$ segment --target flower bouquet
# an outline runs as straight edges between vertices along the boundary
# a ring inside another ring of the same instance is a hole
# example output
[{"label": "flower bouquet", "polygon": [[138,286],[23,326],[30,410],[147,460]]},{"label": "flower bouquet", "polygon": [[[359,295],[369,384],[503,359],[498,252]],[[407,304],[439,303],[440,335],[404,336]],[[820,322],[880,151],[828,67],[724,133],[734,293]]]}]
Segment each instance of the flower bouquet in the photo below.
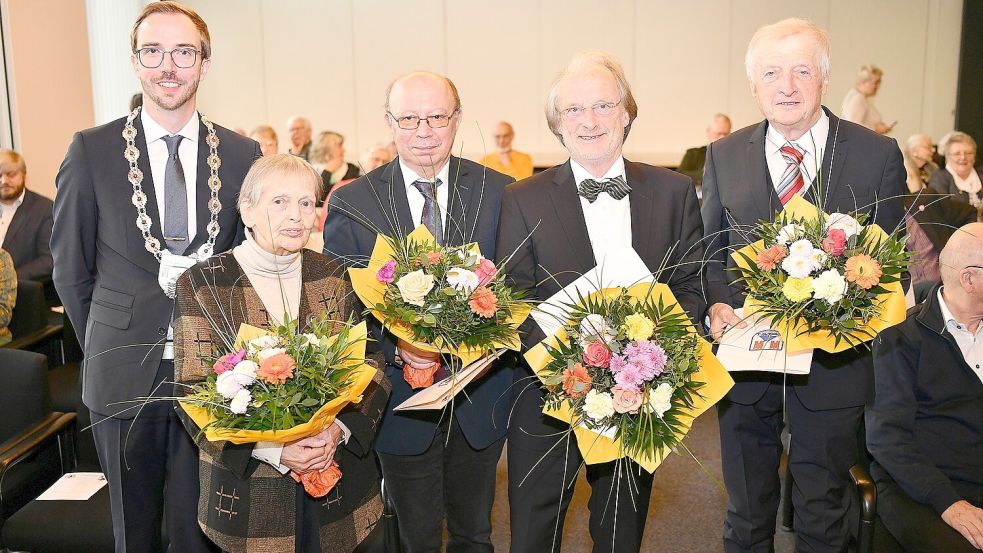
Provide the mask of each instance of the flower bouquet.
[{"label": "flower bouquet", "polygon": [[794,196],[773,222],[760,221],[751,231],[759,240],[732,253],[740,272],[738,280],[746,285],[748,292],[744,306],[746,316],[766,318],[783,337],[789,352],[818,348],[833,353],[845,350],[870,340],[882,330],[903,321],[905,317],[905,301],[900,279],[908,264],[905,242],[895,234],[889,235],[877,225],[865,225],[867,214],[841,213],[826,214],[799,196]]},{"label": "flower bouquet", "polygon": [[695,418],[723,397],[733,384],[733,380],[713,355],[709,344],[699,336],[667,286],[660,283],[641,283],[628,288],[606,288],[578,300],[573,307],[570,320],[556,333],[527,352],[525,358],[544,385],[546,392],[544,413],[570,424],[585,462],[591,464],[629,457],[650,472],[654,471],[669,452],[681,442]]},{"label": "flower bouquet", "polygon": [[[349,269],[354,290],[373,315],[394,335],[427,351],[439,352],[448,356],[452,376],[456,374],[458,359],[462,365],[468,365],[501,348],[519,350],[518,326],[529,316],[530,305],[522,300],[523,296],[509,287],[494,263],[482,256],[476,244],[458,246],[438,245],[426,227],[420,225],[402,241],[379,234],[367,267]],[[426,372],[405,366],[404,377],[414,389],[431,385],[437,366]]]},{"label": "flower bouquet", "polygon": [[[377,370],[365,362],[366,326],[364,322],[357,325],[346,324],[339,334],[329,335],[329,331],[338,323],[323,317],[312,322],[308,334],[295,333],[293,325],[281,325],[268,331],[242,324],[234,341],[234,349],[202,360],[213,367],[203,382],[189,385],[186,395],[180,399],[180,405],[209,441],[229,441],[237,444],[263,442],[286,443],[318,434],[332,424],[337,414],[350,403],[358,403]],[[342,474],[334,461],[327,469],[299,475],[291,473],[313,497],[321,497],[327,494]]]}]

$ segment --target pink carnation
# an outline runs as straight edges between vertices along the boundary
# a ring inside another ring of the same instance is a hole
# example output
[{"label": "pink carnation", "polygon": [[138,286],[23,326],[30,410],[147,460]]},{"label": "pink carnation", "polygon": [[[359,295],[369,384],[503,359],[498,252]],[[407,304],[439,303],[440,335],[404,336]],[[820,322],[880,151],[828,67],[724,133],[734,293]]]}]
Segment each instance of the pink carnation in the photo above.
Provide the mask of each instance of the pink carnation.
[{"label": "pink carnation", "polygon": [[246,353],[245,349],[240,349],[238,352],[225,354],[216,361],[213,366],[213,371],[216,375],[220,375],[234,368],[236,364],[245,359]]},{"label": "pink carnation", "polygon": [[377,271],[376,277],[379,282],[390,284],[394,281],[394,277],[397,265],[395,260],[389,260]]},{"label": "pink carnation", "polygon": [[829,230],[826,237],[822,242],[822,249],[828,254],[834,257],[842,255],[846,248],[846,235],[844,230],[834,228]]},{"label": "pink carnation", "polygon": [[654,341],[646,340],[639,340],[633,345],[625,346],[624,353],[627,357],[629,363],[637,365],[647,381],[661,374],[667,362],[667,357],[663,348]]},{"label": "pink carnation", "polygon": [[491,282],[497,274],[497,269],[494,263],[486,258],[482,258],[474,272],[479,278],[479,285],[484,286]]}]

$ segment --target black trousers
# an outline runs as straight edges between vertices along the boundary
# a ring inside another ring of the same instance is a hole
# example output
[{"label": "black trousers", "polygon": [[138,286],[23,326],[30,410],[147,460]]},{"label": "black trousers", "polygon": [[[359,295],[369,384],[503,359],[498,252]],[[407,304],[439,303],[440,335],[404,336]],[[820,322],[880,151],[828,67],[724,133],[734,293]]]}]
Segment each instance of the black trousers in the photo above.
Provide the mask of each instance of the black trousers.
[{"label": "black trousers", "polygon": [[491,511],[495,497],[496,469],[504,443],[504,438],[484,449],[475,450],[467,442],[455,419],[448,429],[445,423],[440,424],[446,430],[438,431],[430,447],[422,454],[409,456],[378,453],[386,487],[395,507],[399,528],[402,553],[441,553],[442,521],[446,516],[449,539],[446,549],[447,553],[490,553],[494,550],[491,541]]},{"label": "black trousers", "polygon": [[[201,553],[219,551],[198,526],[199,471],[198,448],[180,422],[170,401],[153,401],[145,404],[134,419],[111,418],[92,413],[93,432],[100,463],[109,485],[116,553],[160,553],[162,520],[166,512],[167,532],[170,545],[168,551],[176,553]],[[173,362],[162,361],[154,384],[173,380]],[[158,386],[156,395],[171,395],[170,386]]]},{"label": "black trousers", "polygon": [[729,497],[723,536],[725,553],[773,553],[776,519],[780,498],[779,464],[782,451],[780,436],[784,423],[783,402],[786,410],[791,438],[789,464],[794,481],[792,492],[797,552],[844,553],[849,549],[859,501],[848,471],[859,459],[858,434],[863,414],[863,406],[812,412],[800,402],[794,387],[771,384],[759,401],[752,405],[741,405],[724,399],[718,405],[723,476]]},{"label": "black trousers", "polygon": [[[542,414],[543,396],[538,383],[518,382],[516,386],[519,391],[508,433],[508,461],[511,543],[511,553],[559,553],[565,517],[573,492],[573,485],[583,460],[572,433],[568,434],[569,425]],[[587,466],[587,480],[591,487],[589,530],[595,552],[637,553],[640,549],[649,505],[653,476],[633,462],[625,459],[615,462]]]},{"label": "black trousers", "polygon": [[906,553],[968,553],[979,552],[961,534],[943,521],[940,515],[927,505],[915,501],[894,481],[877,482],[877,509],[879,517],[886,528],[897,541],[902,544]]}]

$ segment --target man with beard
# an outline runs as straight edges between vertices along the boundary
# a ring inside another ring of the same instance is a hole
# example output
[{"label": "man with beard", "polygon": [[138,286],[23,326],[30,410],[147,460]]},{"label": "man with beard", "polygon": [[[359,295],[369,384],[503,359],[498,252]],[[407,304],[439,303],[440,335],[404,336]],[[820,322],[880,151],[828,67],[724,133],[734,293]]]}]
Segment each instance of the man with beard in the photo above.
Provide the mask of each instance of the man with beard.
[{"label": "man with beard", "polygon": [[51,276],[52,258],[49,244],[52,228],[52,200],[26,189],[27,168],[23,157],[12,149],[0,150],[0,244],[11,256],[18,279],[36,280]]},{"label": "man with beard", "polygon": [[[173,351],[171,327],[174,282],[186,268],[216,252],[223,252],[242,240],[242,225],[235,207],[238,190],[250,164],[262,154],[257,143],[212,123],[196,112],[196,88],[210,66],[210,38],[206,24],[196,12],[176,2],[149,3],[136,20],[131,33],[131,64],[144,90],[144,105],[127,117],[76,133],[58,174],[51,247],[54,258],[54,282],[83,347],[83,402],[92,412],[93,430],[101,465],[109,484],[117,553],[161,552],[161,525],[165,507],[171,550],[192,553],[215,549],[197,526],[198,452],[168,401],[151,401],[140,407],[128,402],[144,396],[173,396]],[[211,352],[208,336],[201,339],[202,354]]]},{"label": "man with beard", "polygon": [[[507,187],[502,200],[497,257],[518,289],[529,291],[533,300],[547,300],[594,267],[618,263],[618,254],[632,247],[650,271],[669,286],[682,308],[695,317],[704,309],[700,288],[702,225],[696,193],[690,179],[672,171],[626,160],[621,151],[638,109],[621,65],[609,55],[596,51],[577,54],[552,85],[545,105],[547,124],[570,154],[569,161]],[[564,443],[569,425],[543,414],[544,393],[528,369],[516,371],[514,388],[517,395],[508,430],[508,469],[512,553],[559,552],[564,520],[582,458],[576,445]],[[591,486],[589,529],[595,552],[638,553],[645,526],[653,476],[633,461],[587,465],[587,479]],[[529,321],[523,328],[523,345],[530,348],[546,337],[541,329]]]}]

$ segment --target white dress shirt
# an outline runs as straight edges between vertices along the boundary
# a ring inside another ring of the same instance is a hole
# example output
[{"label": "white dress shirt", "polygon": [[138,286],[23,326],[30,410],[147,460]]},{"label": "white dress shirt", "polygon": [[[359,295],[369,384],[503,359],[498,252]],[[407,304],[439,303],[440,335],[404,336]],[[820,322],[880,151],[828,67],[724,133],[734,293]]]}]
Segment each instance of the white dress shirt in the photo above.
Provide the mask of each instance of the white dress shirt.
[{"label": "white dress shirt", "polygon": [[14,200],[11,205],[0,202],[0,244],[3,244],[11,221],[20,205],[22,204],[26,194],[26,186],[22,191],[19,197]]},{"label": "white dress shirt", "polygon": [[[766,141],[765,150],[767,163],[773,186],[777,187],[788,165],[780,150],[786,143],[790,143],[803,152],[803,160],[799,167],[804,179],[804,185],[799,194],[803,195],[809,188],[821,169],[822,161],[829,131],[830,121],[825,111],[821,109],[821,116],[811,129],[795,141],[788,141],[774,126],[769,124],[766,134]],[[823,182],[821,186],[826,187],[827,183]],[[828,176],[823,174],[824,180]]]},{"label": "white dress shirt", "polygon": [[966,362],[983,382],[983,335],[983,323],[979,324],[975,333],[971,333],[964,324],[955,319],[946,304],[943,297],[942,288],[937,292],[942,317],[945,322],[946,329],[955,340]]},{"label": "white dress shirt", "polygon": [[[433,178],[425,178],[419,175],[405,164],[400,157],[399,162],[404,180],[407,198],[414,228],[422,223],[422,216],[425,203],[425,196],[412,184],[418,180],[433,182]],[[447,211],[449,192],[449,160],[436,174],[442,183],[437,188],[436,198],[442,223],[441,227],[448,236],[452,234],[447,232]]]},{"label": "white dress shirt", "polygon": [[[596,264],[603,269],[608,253],[616,253],[632,245],[630,194],[618,201],[606,192],[601,192],[593,203],[582,197],[580,201]],[[620,176],[627,181],[623,156],[619,156],[610,169],[600,178],[596,179],[584,168],[571,158],[570,162],[575,182],[578,187],[583,180],[590,179],[599,181]],[[617,258],[610,261],[615,264]]]}]

